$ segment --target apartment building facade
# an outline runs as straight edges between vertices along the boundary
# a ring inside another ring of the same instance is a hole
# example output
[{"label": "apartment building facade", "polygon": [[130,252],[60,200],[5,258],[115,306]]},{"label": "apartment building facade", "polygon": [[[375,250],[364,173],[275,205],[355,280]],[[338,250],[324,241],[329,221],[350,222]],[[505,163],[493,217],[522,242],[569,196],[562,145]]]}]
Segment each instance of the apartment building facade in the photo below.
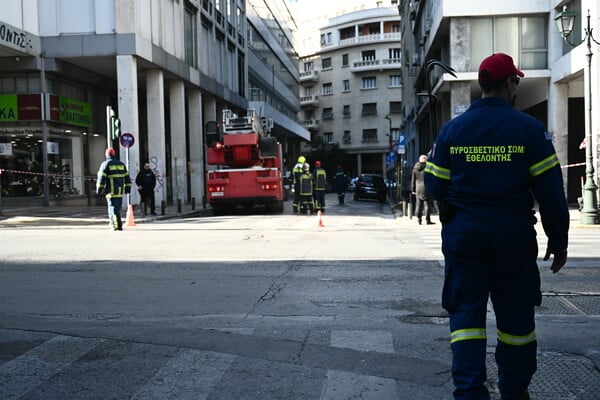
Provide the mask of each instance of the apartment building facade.
[{"label": "apartment building facade", "polygon": [[[220,0],[7,0],[0,12],[0,94],[0,162],[3,196],[13,197],[76,198],[92,198],[95,182],[95,173],[107,146],[116,147],[122,160],[128,160],[131,175],[135,175],[141,163],[148,160],[158,177],[157,201],[200,200],[204,195],[203,131],[206,121],[219,121],[222,109],[229,108],[241,112],[250,106],[258,108],[275,122],[274,134],[286,145],[308,139],[308,132],[292,118],[299,109],[297,94],[298,75],[293,48],[283,49],[283,41],[266,25],[273,25],[274,15],[261,15],[260,10],[268,1]],[[110,106],[120,121],[120,131],[131,133],[135,140],[124,147],[110,132],[106,108]],[[252,99],[249,88],[257,88],[257,75],[268,77],[270,90]],[[264,43],[262,49],[248,44],[249,31],[255,32],[251,43]],[[276,70],[267,66],[264,54],[269,54],[271,66],[277,64]],[[265,74],[264,70],[273,71],[272,77]],[[131,201],[136,202],[134,190]]]},{"label": "apartment building facade", "polygon": [[381,5],[380,7],[366,8],[331,18],[319,29],[320,47],[317,51],[302,56],[300,62],[300,101],[302,110],[300,119],[311,133],[311,142],[305,147],[305,154],[310,156],[311,152],[322,149],[338,149],[347,156],[345,168],[353,175],[363,173],[394,174],[394,162],[390,154],[398,137],[402,105],[401,53],[398,10],[394,7]]},{"label": "apartment building facade", "polygon": [[[407,138],[407,157],[410,163],[416,161],[419,154],[428,152],[437,134],[432,125],[439,129],[443,123],[465,111],[471,102],[482,95],[477,83],[477,70],[482,59],[495,52],[505,52],[512,56],[516,64],[526,74],[519,86],[516,108],[540,119],[551,133],[561,163],[569,202],[574,203],[581,194],[581,179],[585,174],[585,152],[582,143],[589,125],[585,110],[589,107],[588,89],[591,93],[595,111],[590,114],[593,139],[593,165],[598,168],[598,138],[600,131],[600,83],[598,77],[600,73],[599,45],[594,44],[590,82],[588,75],[585,43],[573,47],[564,42],[554,20],[564,6],[576,14],[576,24],[570,40],[578,44],[583,36],[588,9],[595,32],[600,30],[600,0],[548,1],[526,0],[498,2],[476,2],[465,0],[401,0],[398,8],[401,18],[403,62],[403,103],[401,129]],[[454,76],[440,66],[427,67],[427,60],[437,60],[456,71]],[[427,96],[429,87],[434,97]],[[431,115],[436,117],[433,125],[430,119]]]}]

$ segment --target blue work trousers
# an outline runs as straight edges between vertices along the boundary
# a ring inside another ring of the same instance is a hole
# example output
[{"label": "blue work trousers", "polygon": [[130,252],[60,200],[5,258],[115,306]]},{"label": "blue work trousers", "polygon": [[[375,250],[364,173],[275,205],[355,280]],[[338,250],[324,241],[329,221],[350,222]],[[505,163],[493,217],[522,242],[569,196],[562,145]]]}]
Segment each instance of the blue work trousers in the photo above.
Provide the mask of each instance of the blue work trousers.
[{"label": "blue work trousers", "polygon": [[534,307],[541,304],[540,278],[536,260],[538,252],[535,229],[531,226],[513,227],[504,231],[495,226],[459,212],[442,230],[442,248],[445,259],[445,279],[441,304],[450,314],[451,348],[453,353],[452,374],[455,387],[454,398],[458,400],[489,400],[489,393],[484,384],[486,380],[486,351],[487,347],[486,328],[487,304],[490,297],[495,311],[498,341],[495,352],[499,378],[498,385],[503,399],[515,399],[525,392],[536,369],[536,359],[537,343],[535,337]]},{"label": "blue work trousers", "polygon": [[122,197],[113,197],[107,198],[108,212],[109,221],[110,226],[114,228],[114,230],[122,230],[122,222],[121,213],[122,201]]}]

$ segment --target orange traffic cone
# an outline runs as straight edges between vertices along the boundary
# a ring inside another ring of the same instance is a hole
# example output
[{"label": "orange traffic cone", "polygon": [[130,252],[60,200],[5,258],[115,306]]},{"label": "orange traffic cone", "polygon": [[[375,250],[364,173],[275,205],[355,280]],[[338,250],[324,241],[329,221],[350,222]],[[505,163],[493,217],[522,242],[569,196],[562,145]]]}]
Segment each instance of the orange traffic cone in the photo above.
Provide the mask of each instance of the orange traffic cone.
[{"label": "orange traffic cone", "polygon": [[320,209],[318,212],[318,226],[320,227],[324,227],[324,225],[322,219],[322,212]]},{"label": "orange traffic cone", "polygon": [[132,226],[136,226],[134,219],[133,205],[129,203],[127,211],[126,220],[125,226],[131,227]]}]

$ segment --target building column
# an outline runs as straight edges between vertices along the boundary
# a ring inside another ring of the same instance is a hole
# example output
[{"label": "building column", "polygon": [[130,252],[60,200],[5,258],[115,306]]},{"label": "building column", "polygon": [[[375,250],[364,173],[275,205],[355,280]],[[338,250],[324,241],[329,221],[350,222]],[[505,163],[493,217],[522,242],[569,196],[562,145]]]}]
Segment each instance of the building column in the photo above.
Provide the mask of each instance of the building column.
[{"label": "building column", "polygon": [[357,156],[357,164],[356,166],[357,168],[356,173],[358,177],[361,173],[362,175],[362,153],[358,153]]},{"label": "building column", "polygon": [[207,97],[209,98],[203,97],[203,115],[206,121],[214,121],[221,122],[222,115],[216,115],[217,111],[216,110],[216,99],[213,97]]},{"label": "building column", "polygon": [[[557,153],[561,165],[568,165],[568,113],[569,105],[568,99],[569,85],[566,83],[549,84],[548,105],[548,131],[553,134],[553,144]],[[565,193],[568,193],[568,168],[563,168],[562,170]]]},{"label": "building column", "polygon": [[173,190],[173,201],[179,200],[187,202],[187,168],[186,145],[186,129],[185,90],[183,81],[179,80],[172,80],[169,85],[170,112],[171,164],[171,182]]},{"label": "building column", "polygon": [[471,101],[471,95],[470,82],[451,82],[450,99],[450,104],[451,118],[454,118],[463,113],[469,108]]},{"label": "building column", "polygon": [[[131,133],[135,139],[134,145],[129,148],[128,153],[129,162],[127,166],[130,175],[133,181],[139,169],[139,137],[138,103],[137,68],[137,61],[135,57],[131,55],[119,55],[116,57],[117,71],[118,103],[117,104],[118,110],[117,114],[121,124],[121,132],[126,133]],[[138,193],[134,186],[132,186],[129,203],[134,205],[139,203]],[[121,161],[125,162],[127,157],[127,149],[120,145],[120,157]]]},{"label": "building column", "polygon": [[205,194],[205,180],[204,175],[205,171],[204,164],[204,135],[202,104],[202,95],[200,90],[196,89],[191,89],[188,93],[188,116],[190,156],[189,165],[189,176],[191,191],[191,196],[197,200],[205,202],[204,196]]},{"label": "building column", "polygon": [[164,87],[163,72],[155,69],[146,71],[147,101],[148,150],[150,165],[157,178],[157,184],[155,190],[155,200],[158,206],[167,198],[166,178],[166,162],[165,121]]}]

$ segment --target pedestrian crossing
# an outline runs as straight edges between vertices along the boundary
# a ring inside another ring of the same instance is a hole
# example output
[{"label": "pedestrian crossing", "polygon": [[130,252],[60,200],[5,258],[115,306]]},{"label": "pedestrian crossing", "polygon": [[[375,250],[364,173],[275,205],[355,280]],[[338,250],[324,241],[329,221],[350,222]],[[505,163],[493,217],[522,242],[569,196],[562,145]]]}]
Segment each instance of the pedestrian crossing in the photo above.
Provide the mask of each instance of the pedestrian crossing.
[{"label": "pedestrian crossing", "polygon": [[[353,399],[380,400],[420,400],[450,398],[452,390],[449,367],[443,373],[431,371],[431,375],[438,375],[439,380],[430,384],[416,381],[391,378],[388,370],[378,374],[366,374],[353,368],[350,362],[342,368],[329,369],[311,366],[297,360],[293,362],[272,361],[266,358],[165,345],[109,339],[43,334],[45,340],[31,339],[32,332],[0,329],[0,398],[4,400],[21,399],[111,399],[156,400],[170,399],[185,400],[247,399],[255,400],[288,399],[342,400]],[[587,358],[553,353],[540,353],[539,370],[531,385],[532,395],[541,394],[547,400],[569,399],[578,400],[592,400],[600,397],[600,374]],[[329,332],[328,347],[358,352],[364,362],[372,362],[372,356],[383,357],[397,353],[394,344],[394,331],[378,330],[333,330]],[[491,400],[499,400],[499,395],[494,382],[497,374],[491,346],[488,350],[488,385],[491,389]],[[256,334],[255,328],[225,328],[215,329],[221,332],[252,336]],[[405,376],[421,367],[417,364],[403,366]],[[552,392],[547,391],[547,377],[552,377]],[[344,365],[343,360],[336,360],[335,365]],[[198,335],[203,335],[203,329],[198,329]],[[344,353],[336,353],[339,359]],[[18,335],[22,340],[14,340]]]}]

